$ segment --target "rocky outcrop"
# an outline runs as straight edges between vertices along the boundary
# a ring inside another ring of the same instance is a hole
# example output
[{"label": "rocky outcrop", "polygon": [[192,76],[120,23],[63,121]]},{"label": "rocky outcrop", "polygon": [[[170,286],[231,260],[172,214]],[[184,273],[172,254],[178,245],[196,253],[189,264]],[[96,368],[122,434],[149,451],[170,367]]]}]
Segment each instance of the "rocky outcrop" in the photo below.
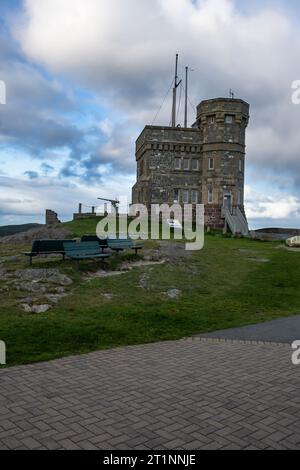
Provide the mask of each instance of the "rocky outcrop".
[{"label": "rocky outcrop", "polygon": [[173,299],[177,299],[182,295],[182,291],[177,289],[171,289],[166,292],[168,293],[166,293],[169,298],[175,300]]},{"label": "rocky outcrop", "polygon": [[55,269],[22,269],[24,270],[19,270],[14,273],[14,285],[17,291],[26,292],[29,297],[24,297],[21,301],[21,306],[24,312],[39,314],[44,313],[51,309],[53,305],[57,304],[61,299],[67,295],[65,289],[73,283],[72,279]]},{"label": "rocky outcrop", "polygon": [[55,269],[26,269],[20,270],[15,273],[16,277],[23,281],[28,281],[34,283],[44,283],[55,284],[63,286],[67,286],[71,285],[73,281],[67,276],[61,273]]},{"label": "rocky outcrop", "polygon": [[23,244],[30,243],[34,240],[57,239],[67,239],[72,235],[70,231],[65,228],[61,227],[54,227],[40,226],[42,227],[35,228],[26,232],[19,233],[14,235],[0,238],[0,243],[15,244]]}]

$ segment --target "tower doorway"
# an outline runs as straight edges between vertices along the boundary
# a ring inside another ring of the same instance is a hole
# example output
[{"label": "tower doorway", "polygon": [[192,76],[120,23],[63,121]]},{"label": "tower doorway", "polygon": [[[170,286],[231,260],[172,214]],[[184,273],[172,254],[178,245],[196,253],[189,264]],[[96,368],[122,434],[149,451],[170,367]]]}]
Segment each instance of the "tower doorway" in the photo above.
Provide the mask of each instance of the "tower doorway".
[{"label": "tower doorway", "polygon": [[231,211],[232,203],[232,196],[230,192],[226,192],[225,194],[224,192],[223,203],[223,207],[228,210]]}]

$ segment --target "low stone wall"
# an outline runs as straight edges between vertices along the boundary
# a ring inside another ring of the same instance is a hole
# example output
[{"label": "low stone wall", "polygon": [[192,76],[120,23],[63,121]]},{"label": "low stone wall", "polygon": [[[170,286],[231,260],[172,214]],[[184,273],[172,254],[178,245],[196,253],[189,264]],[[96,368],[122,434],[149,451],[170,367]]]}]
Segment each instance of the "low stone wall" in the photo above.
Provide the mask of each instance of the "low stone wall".
[{"label": "low stone wall", "polygon": [[251,231],[250,233],[252,238],[265,241],[284,241],[288,239],[289,238],[296,236],[300,236],[300,229],[296,229],[274,228],[267,228],[265,229],[260,229],[255,231]]},{"label": "low stone wall", "polygon": [[91,218],[95,217],[98,215],[95,213],[74,213],[73,216],[73,220],[79,220]]}]

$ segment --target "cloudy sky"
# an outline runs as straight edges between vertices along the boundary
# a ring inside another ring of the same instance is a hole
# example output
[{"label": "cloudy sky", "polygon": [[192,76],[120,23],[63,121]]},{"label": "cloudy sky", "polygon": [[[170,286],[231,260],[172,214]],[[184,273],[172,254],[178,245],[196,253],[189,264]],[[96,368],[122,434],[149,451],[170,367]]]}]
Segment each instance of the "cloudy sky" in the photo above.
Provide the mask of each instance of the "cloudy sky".
[{"label": "cloudy sky", "polygon": [[[251,227],[276,226],[300,226],[300,105],[292,104],[292,82],[300,78],[300,0],[163,0],[0,0],[0,77],[7,85],[7,105],[0,105],[0,224],[43,222],[44,209],[49,208],[56,210],[62,220],[68,220],[80,201],[90,206],[96,204],[98,196],[113,197],[129,196],[135,180],[134,142],[145,124],[152,123],[172,81],[175,52],[180,54],[180,74],[184,75],[184,68],[187,64],[194,70],[190,77],[189,104],[189,121],[194,122],[196,105],[203,99],[228,95],[228,89],[233,88],[237,96],[251,103],[251,122],[247,135],[247,169],[246,208]],[[169,96],[154,123],[170,125],[171,104]]]}]

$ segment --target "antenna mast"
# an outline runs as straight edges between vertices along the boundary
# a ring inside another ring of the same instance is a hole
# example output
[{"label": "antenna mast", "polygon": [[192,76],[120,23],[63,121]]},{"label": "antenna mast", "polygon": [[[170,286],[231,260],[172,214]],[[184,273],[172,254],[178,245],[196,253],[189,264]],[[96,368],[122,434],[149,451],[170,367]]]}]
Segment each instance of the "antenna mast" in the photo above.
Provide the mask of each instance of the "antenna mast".
[{"label": "antenna mast", "polygon": [[188,123],[188,77],[189,67],[186,67],[186,75],[185,92],[185,108],[184,123],[184,127],[187,128],[188,126],[187,121]]},{"label": "antenna mast", "polygon": [[181,83],[182,81],[181,79],[178,83],[178,54],[176,54],[175,76],[175,84],[173,90],[173,98],[172,117],[172,127],[176,127],[176,116],[177,98],[177,89]]}]

